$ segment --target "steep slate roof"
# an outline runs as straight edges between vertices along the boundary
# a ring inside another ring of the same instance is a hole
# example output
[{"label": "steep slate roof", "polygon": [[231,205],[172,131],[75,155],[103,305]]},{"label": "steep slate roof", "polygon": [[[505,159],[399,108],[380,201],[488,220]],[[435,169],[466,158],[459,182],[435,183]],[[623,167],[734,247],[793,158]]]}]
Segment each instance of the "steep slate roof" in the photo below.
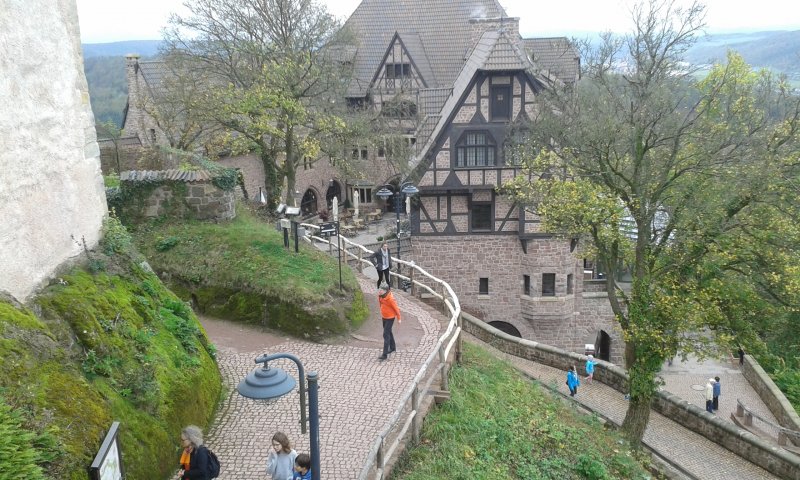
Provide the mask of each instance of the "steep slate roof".
[{"label": "steep slate roof", "polygon": [[554,81],[537,71],[525,52],[515,46],[505,31],[501,30],[491,30],[484,33],[476,44],[453,85],[453,92],[444,105],[438,122],[432,133],[421,150],[412,160],[410,166],[414,169],[418,167],[421,161],[436,142],[439,135],[448,123],[454,110],[459,104],[464,94],[471,84],[475,74],[479,71],[498,71],[523,70],[527,72],[532,80],[544,84]]},{"label": "steep slate roof", "polygon": [[579,71],[580,65],[578,53],[566,37],[553,37],[549,38],[535,38],[523,39],[523,43],[530,56],[539,67],[550,72],[560,80],[565,83],[571,83],[576,81],[579,77]]},{"label": "steep slate roof", "polygon": [[[469,19],[475,17],[497,18],[507,16],[503,7],[495,0],[363,0],[344,25],[353,30],[359,43],[354,66],[354,78],[348,91],[348,96],[357,97],[364,96],[393,36],[397,32],[406,44],[414,62],[422,62],[417,57],[422,54],[427,54],[433,78],[425,78],[428,88],[449,87],[461,71],[468,51],[472,46]],[[412,34],[418,43],[412,40]]]}]

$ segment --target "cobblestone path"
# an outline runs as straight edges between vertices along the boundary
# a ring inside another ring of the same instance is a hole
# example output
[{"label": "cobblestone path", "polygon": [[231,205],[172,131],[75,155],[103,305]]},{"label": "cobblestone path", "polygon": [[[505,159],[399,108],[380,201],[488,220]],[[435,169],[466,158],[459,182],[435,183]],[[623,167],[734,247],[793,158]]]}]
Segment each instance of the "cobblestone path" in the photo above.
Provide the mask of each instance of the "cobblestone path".
[{"label": "cobblestone path", "polygon": [[[288,434],[298,452],[309,452],[308,435],[301,435],[298,391],[271,402],[252,400],[239,396],[234,387],[255,367],[254,358],[263,353],[290,352],[302,359],[306,372],[317,371],[319,375],[320,445],[323,478],[338,480],[355,479],[364,464],[371,444],[394,411],[400,398],[435,345],[445,320],[441,314],[401,292],[394,292],[404,314],[403,322],[394,328],[399,350],[386,363],[378,360],[382,343],[379,324],[372,325],[367,336],[357,334],[349,345],[328,345],[285,339],[268,347],[258,348],[257,342],[247,341],[244,350],[219,349],[218,360],[224,383],[224,396],[206,440],[224,465],[219,480],[265,479],[265,464],[272,434],[279,429]],[[643,440],[650,448],[680,467],[687,476],[707,480],[742,478],[752,480],[778,478],[716,444],[653,411]],[[666,389],[703,408],[704,401],[696,386],[703,385],[708,378],[719,374],[723,388],[720,400],[720,415],[727,419],[735,407],[737,397],[764,416],[772,419],[769,412],[735,366],[701,364],[690,361],[663,368],[662,374]],[[598,382],[587,386],[584,381],[575,400],[619,425],[624,417],[628,402],[618,392]],[[541,383],[566,393],[562,371],[504,354],[465,334],[465,338],[492,350]],[[288,359],[270,363],[297,378],[296,366]],[[359,276],[359,282],[367,298],[375,294],[374,280]],[[366,322],[381,322],[374,311]]]},{"label": "cobblestone path", "polygon": [[[383,340],[374,338],[370,347],[317,344],[291,340],[269,348],[268,353],[288,352],[300,358],[307,373],[316,370],[319,375],[321,473],[325,479],[345,480],[356,478],[365,462],[370,446],[397,406],[398,401],[437,342],[440,330],[440,314],[400,292],[394,294],[403,313],[403,322],[393,327],[399,350],[386,361],[378,361]],[[265,479],[265,465],[273,433],[279,430],[288,434],[298,452],[310,452],[308,435],[301,435],[299,397],[297,388],[293,393],[268,403],[242,397],[235,390],[237,384],[255,367],[254,359],[268,350],[231,353],[221,349],[217,357],[224,382],[224,396],[206,442],[218,456],[223,467],[219,480]],[[418,344],[409,345],[404,339],[404,329],[422,329]],[[269,364],[283,369],[297,379],[295,364],[288,360],[278,360]],[[359,282],[366,295],[375,295],[374,280],[360,278]],[[380,322],[373,313],[367,322]]]}]

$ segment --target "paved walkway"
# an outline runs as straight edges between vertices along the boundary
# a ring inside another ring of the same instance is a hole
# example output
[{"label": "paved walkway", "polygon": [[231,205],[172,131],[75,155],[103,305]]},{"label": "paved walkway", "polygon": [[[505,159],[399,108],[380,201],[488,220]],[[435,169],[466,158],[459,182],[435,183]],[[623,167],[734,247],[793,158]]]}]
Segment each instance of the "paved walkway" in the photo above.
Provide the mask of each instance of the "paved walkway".
[{"label": "paved walkway", "polygon": [[[704,480],[748,479],[753,480],[778,478],[770,473],[658,413],[651,411],[650,419],[643,439],[644,443],[662,457],[679,466],[689,476]],[[597,412],[618,425],[622,424],[627,408],[627,402],[619,392],[598,382],[588,385],[582,380],[575,400],[589,409]],[[465,339],[479,344],[512,363],[515,367],[546,386],[567,395],[569,391],[564,383],[566,375],[563,371],[506,354],[466,334]],[[667,390],[672,385],[685,392],[683,385],[690,385],[693,378],[700,377],[706,380],[712,376],[706,369],[714,369],[712,364],[702,366],[703,374],[678,375],[680,368],[676,367],[674,373],[664,376],[667,381]],[[757,398],[749,385],[739,385],[737,378],[733,373],[727,373],[725,378],[720,374],[722,385],[737,384],[740,393],[746,390]],[[726,396],[723,389],[719,413],[729,419],[729,402],[735,403],[732,393]],[[705,399],[701,406],[705,409]]]},{"label": "paved walkway", "polygon": [[[401,292],[395,292],[405,319],[395,330],[399,351],[384,363],[377,360],[382,344],[376,310],[374,279],[358,276],[361,288],[366,294],[373,312],[367,324],[345,345],[314,344],[249,330],[245,327],[222,322],[207,328],[212,339],[219,346],[218,361],[223,376],[225,392],[214,423],[207,436],[207,443],[218,455],[223,466],[220,480],[262,479],[272,434],[279,430],[287,433],[299,452],[309,452],[308,436],[300,433],[298,392],[270,402],[247,399],[237,394],[235,387],[255,365],[253,359],[263,353],[288,352],[300,357],[307,371],[316,370],[319,374],[321,464],[324,478],[338,480],[355,479],[365,462],[370,446],[397,406],[397,402],[434,346],[440,334],[443,315]],[[653,411],[644,439],[645,443],[663,457],[680,466],[688,475],[705,480],[741,478],[746,479],[771,479],[776,477]],[[735,407],[736,398],[743,398],[749,406],[768,416],[766,409],[735,367],[690,361],[666,367],[662,373],[667,389],[703,407],[702,393],[691,387],[703,384],[711,376],[720,375],[723,387],[719,414],[727,419]],[[628,404],[618,392],[598,382],[587,386],[584,381],[575,400],[619,424],[624,417]],[[525,373],[556,390],[566,393],[563,371],[496,352]],[[286,359],[272,363],[296,377],[295,365]],[[232,337],[226,337],[226,330],[234,332]]]},{"label": "paved walkway", "polygon": [[[439,315],[423,304],[400,292],[395,295],[404,314],[402,323],[394,328],[399,350],[386,361],[378,361],[383,340],[361,336],[354,343],[365,346],[316,344],[293,340],[288,340],[276,345],[253,348],[252,339],[248,342],[253,350],[249,352],[228,348],[219,348],[218,361],[223,378],[225,391],[214,423],[207,436],[207,443],[217,454],[223,467],[219,480],[265,479],[265,462],[271,446],[271,437],[276,430],[284,431],[295,444],[297,452],[309,452],[308,435],[301,435],[298,392],[270,402],[247,399],[237,394],[236,385],[255,367],[254,358],[263,353],[289,352],[300,358],[307,372],[316,370],[319,374],[320,441],[322,474],[327,479],[343,480],[356,478],[365,462],[370,446],[396,408],[399,397],[408,387],[422,364],[434,347],[440,334]],[[374,280],[361,277],[359,283],[377,309]],[[269,364],[282,368],[297,379],[296,366],[289,360],[280,360]],[[374,314],[366,322],[381,322]],[[373,333],[380,329],[368,328]]]}]

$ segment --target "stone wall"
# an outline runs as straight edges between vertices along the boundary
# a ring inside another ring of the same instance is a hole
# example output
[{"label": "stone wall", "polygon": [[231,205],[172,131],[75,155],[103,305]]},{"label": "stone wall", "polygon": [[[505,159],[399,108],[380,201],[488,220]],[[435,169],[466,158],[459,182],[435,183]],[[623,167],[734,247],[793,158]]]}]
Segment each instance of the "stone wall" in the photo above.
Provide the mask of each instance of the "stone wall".
[{"label": "stone wall", "polygon": [[[659,392],[652,402],[652,408],[668,418],[722,446],[736,454],[782,478],[796,480],[800,480],[800,457],[780,448],[775,447],[752,434],[670,393]],[[585,367],[586,357],[547,345],[510,336],[467,314],[462,316],[464,330],[503,352],[566,371],[569,366],[576,365],[581,375],[585,375]],[[623,393],[627,393],[628,378],[626,370],[598,359],[593,378]]]},{"label": "stone wall", "polygon": [[800,433],[800,417],[789,401],[760,365],[749,355],[745,355],[742,373],[778,421],[781,426]]},{"label": "stone wall", "polygon": [[[218,163],[227,167],[239,169],[243,176],[245,188],[247,190],[250,201],[256,201],[259,192],[259,188],[264,188],[265,182],[265,177],[264,168],[260,158],[257,154],[247,154],[230,157],[226,157],[219,159]],[[240,193],[240,189],[236,189],[237,195]]]},{"label": "stone wall", "polygon": [[[525,339],[535,340],[569,350],[582,353],[586,343],[594,343],[598,330],[603,330],[611,336],[611,361],[620,362],[622,357],[622,344],[608,300],[604,295],[590,292],[584,294],[581,263],[570,250],[570,242],[549,238],[529,239],[524,252],[518,236],[480,235],[417,237],[413,239],[413,252],[411,258],[433,275],[449,283],[459,298],[465,311],[487,322],[502,321],[514,325]],[[556,296],[542,296],[542,273],[556,273]],[[479,278],[488,278],[489,294],[479,294]],[[531,281],[530,296],[523,291],[523,275],[528,275]],[[572,275],[573,293],[567,293],[567,275]]]},{"label": "stone wall", "polygon": [[[214,185],[210,174],[205,171],[194,171],[166,170],[168,171],[123,172],[120,177],[123,191],[128,190],[132,198],[125,199],[122,205],[123,215],[129,218],[172,216],[202,220],[227,220],[235,218],[235,198],[234,191],[225,191]],[[139,198],[140,193],[144,198]]]},{"label": "stone wall", "polygon": [[64,262],[82,252],[82,240],[91,248],[98,243],[106,207],[94,124],[83,67],[76,3],[30,0],[0,3],[0,44],[4,47],[0,60],[0,146],[0,266],[0,287],[23,301]]}]

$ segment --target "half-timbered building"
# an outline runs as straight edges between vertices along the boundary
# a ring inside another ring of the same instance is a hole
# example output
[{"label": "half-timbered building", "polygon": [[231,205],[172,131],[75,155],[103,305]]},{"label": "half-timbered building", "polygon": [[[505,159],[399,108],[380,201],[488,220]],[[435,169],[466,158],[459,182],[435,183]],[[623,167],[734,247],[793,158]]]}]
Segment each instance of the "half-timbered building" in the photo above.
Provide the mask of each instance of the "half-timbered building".
[{"label": "half-timbered building", "polygon": [[359,42],[353,58],[355,76],[347,95],[352,105],[368,105],[397,119],[397,125],[415,147],[410,172],[398,178],[376,179],[375,186],[387,181],[413,181],[420,190],[412,211],[413,259],[454,286],[465,310],[514,335],[582,352],[587,344],[596,344],[598,357],[619,360],[621,345],[613,328],[613,317],[601,283],[584,277],[584,263],[576,255],[574,242],[558,239],[541,230],[538,218],[497,192],[499,187],[519,172],[505,148],[515,130],[535,127],[536,97],[553,83],[578,81],[580,58],[565,38],[521,38],[518,18],[508,18],[502,6],[494,0],[414,0],[408,1],[364,0],[347,22]]}]

